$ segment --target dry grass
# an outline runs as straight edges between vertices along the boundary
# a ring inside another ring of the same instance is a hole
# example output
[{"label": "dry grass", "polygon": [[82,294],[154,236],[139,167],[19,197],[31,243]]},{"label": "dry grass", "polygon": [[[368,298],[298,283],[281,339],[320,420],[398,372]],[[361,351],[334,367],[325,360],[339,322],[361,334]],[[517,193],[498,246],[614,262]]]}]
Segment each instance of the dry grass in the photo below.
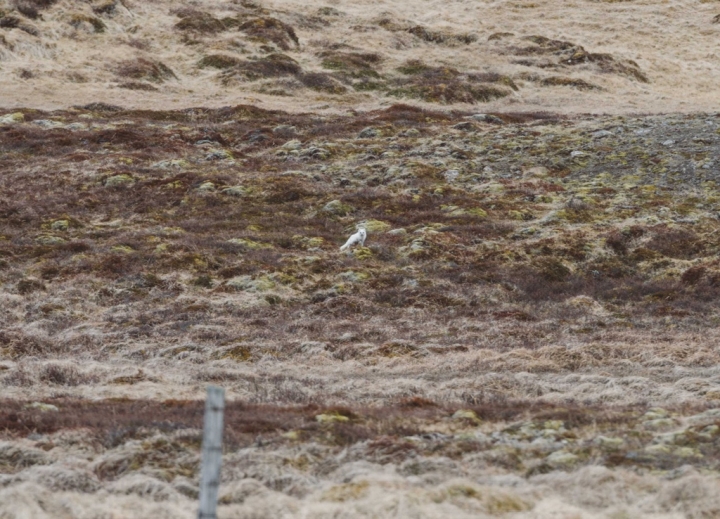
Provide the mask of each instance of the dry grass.
[{"label": "dry grass", "polygon": [[[141,108],[151,102],[157,109],[259,103],[268,108],[300,112],[327,105],[326,112],[341,113],[351,108],[376,109],[399,95],[422,105],[450,104],[462,109],[479,102],[488,106],[483,111],[524,111],[650,113],[667,110],[689,112],[707,110],[713,105],[714,70],[703,49],[711,48],[717,36],[712,3],[691,4],[688,0],[658,6],[652,2],[584,2],[574,5],[553,0],[503,6],[480,2],[461,12],[436,2],[425,6],[359,4],[336,9],[317,2],[272,2],[261,5],[161,2],[133,5],[112,1],[87,3],[71,0],[62,3],[6,2],[0,6],[0,58],[6,71],[0,83],[8,106],[67,108],[77,98]],[[213,80],[218,73],[206,58],[223,55],[223,63],[255,62],[280,51],[297,62],[304,76],[291,77],[255,84],[259,75],[231,82]],[[177,77],[168,88],[113,88],[117,66],[101,56],[112,55],[118,62],[161,61]],[[396,71],[404,63],[421,58],[431,69],[456,69],[464,81],[436,77],[421,84],[406,84],[408,79]],[[501,76],[502,83],[484,85],[471,78]],[[65,96],[71,86],[74,98]]]}]

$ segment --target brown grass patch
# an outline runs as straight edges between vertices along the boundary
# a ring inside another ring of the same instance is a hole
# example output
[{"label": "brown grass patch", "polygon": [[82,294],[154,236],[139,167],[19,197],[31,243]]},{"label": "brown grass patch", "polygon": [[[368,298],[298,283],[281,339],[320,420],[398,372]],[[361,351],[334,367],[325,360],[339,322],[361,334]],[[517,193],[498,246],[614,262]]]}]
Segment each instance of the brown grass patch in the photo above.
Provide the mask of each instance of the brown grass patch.
[{"label": "brown grass patch", "polygon": [[244,32],[253,38],[261,42],[272,42],[280,49],[286,51],[290,49],[290,42],[294,43],[296,47],[299,47],[299,40],[293,27],[277,19],[270,17],[260,17],[242,22],[238,27],[240,31]]},{"label": "brown grass patch", "polygon": [[116,67],[115,72],[118,77],[139,80],[145,80],[156,83],[161,83],[169,79],[178,79],[172,70],[161,62],[156,62],[142,58],[138,58],[133,60],[128,60],[120,62]]}]

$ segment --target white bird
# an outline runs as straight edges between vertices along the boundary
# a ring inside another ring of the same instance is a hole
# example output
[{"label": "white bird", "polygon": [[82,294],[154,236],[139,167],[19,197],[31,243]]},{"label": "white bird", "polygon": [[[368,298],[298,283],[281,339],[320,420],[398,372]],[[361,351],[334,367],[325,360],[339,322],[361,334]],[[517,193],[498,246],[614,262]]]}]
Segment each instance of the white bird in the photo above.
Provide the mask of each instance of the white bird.
[{"label": "white bird", "polygon": [[357,232],[349,237],[347,241],[340,249],[342,251],[346,250],[354,245],[359,243],[363,247],[367,236],[367,232],[365,228],[360,228]]}]

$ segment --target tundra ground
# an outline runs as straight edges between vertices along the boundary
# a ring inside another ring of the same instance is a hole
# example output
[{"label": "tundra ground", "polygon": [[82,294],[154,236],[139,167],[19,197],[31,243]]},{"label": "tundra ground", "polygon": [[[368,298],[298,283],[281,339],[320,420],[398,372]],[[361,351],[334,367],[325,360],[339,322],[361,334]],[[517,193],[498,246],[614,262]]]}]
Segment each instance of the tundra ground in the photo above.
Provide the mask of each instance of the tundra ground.
[{"label": "tundra ground", "polygon": [[[720,230],[717,211],[720,119],[713,115],[569,117],[543,113],[438,112],[405,105],[351,115],[290,114],[248,107],[170,111],[128,111],[109,105],[95,104],[61,111],[21,110],[0,115],[0,283],[0,382],[4,399],[0,413],[0,510],[4,517],[192,516],[197,487],[202,398],[207,383],[225,386],[229,403],[220,512],[226,517],[473,517],[713,517],[720,510],[717,494],[720,382],[717,342]],[[360,223],[368,229],[367,243],[346,255],[337,249]]]}]

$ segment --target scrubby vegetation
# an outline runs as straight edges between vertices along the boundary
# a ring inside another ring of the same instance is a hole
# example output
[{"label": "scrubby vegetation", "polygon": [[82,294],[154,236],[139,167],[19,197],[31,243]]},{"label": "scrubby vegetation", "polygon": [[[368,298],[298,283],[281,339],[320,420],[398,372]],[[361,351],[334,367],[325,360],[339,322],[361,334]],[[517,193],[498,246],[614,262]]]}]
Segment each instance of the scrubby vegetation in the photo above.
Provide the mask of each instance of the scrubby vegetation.
[{"label": "scrubby vegetation", "polygon": [[[379,12],[352,4],[275,6],[250,0],[217,3],[19,0],[0,4],[0,82],[9,107],[72,88],[73,99],[42,104],[65,109],[0,108],[0,517],[18,517],[192,517],[196,503],[204,386],[218,384],[228,392],[220,517],[580,517],[716,517],[720,512],[717,496],[720,436],[719,306],[720,284],[719,152],[720,117],[694,109],[708,102],[711,80],[681,75],[684,103],[670,98],[672,70],[711,70],[702,60],[714,29],[697,25],[689,11],[707,16],[706,5],[582,2],[583,18],[563,18],[554,2],[504,5],[501,19],[482,3],[462,4],[467,14],[430,18],[413,3]],[[681,107],[689,114],[578,116],[573,112],[648,112],[654,112]],[[342,253],[338,247],[362,224],[369,234],[365,244]],[[658,26],[669,48],[686,61],[658,56]],[[684,53],[674,46],[692,26],[695,50]]]}]

